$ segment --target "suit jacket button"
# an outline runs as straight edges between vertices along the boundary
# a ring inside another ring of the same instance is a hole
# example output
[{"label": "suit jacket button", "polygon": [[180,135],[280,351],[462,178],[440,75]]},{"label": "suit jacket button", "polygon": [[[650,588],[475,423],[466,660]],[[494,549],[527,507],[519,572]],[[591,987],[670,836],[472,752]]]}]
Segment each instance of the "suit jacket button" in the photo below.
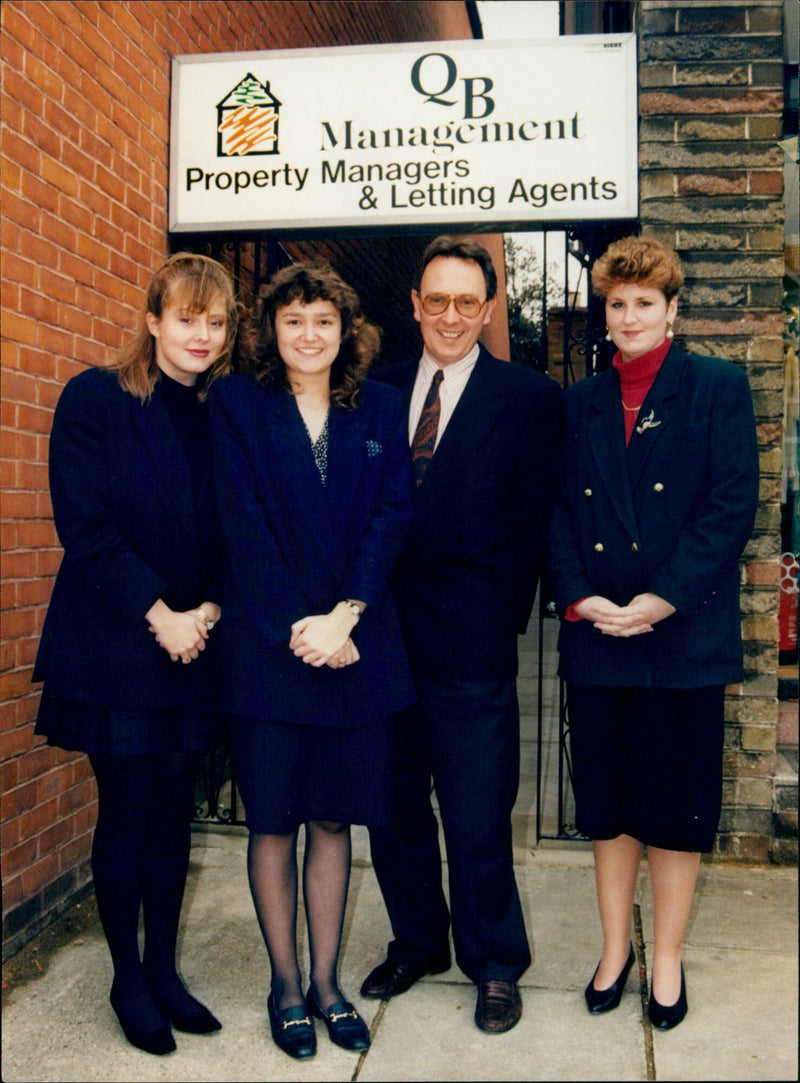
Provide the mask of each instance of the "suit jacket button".
[{"label": "suit jacket button", "polygon": [[664,487],[663,483],[659,482],[658,482],[654,484],[653,488],[655,492],[662,492],[664,488]]},{"label": "suit jacket button", "polygon": [[592,497],[593,493],[591,488],[586,488],[584,491],[584,495],[588,497]]},{"label": "suit jacket button", "polygon": [[637,542],[634,541],[631,547],[634,552],[638,552],[639,548]]},{"label": "suit jacket button", "polygon": [[604,547],[602,543],[599,542],[594,545],[594,549],[596,552],[600,552],[600,553],[604,551]]}]

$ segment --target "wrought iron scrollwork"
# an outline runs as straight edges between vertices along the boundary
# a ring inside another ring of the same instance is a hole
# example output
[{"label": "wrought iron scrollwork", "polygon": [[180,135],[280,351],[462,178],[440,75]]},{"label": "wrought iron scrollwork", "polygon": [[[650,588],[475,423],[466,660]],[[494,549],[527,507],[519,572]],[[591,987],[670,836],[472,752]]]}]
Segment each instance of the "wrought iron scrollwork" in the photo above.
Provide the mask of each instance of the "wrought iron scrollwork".
[{"label": "wrought iron scrollwork", "polygon": [[228,744],[219,746],[205,756],[195,782],[195,801],[193,822],[205,824],[238,825],[244,824],[240,800],[235,780],[231,749]]}]

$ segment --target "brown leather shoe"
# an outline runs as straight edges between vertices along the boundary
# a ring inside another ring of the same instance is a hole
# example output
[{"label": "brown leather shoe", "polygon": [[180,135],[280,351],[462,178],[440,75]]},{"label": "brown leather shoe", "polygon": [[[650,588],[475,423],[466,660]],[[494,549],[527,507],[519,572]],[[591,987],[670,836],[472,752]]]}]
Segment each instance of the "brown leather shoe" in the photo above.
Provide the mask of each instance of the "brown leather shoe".
[{"label": "brown leather shoe", "polygon": [[479,983],[475,1017],[475,1023],[480,1029],[488,1033],[503,1033],[511,1029],[519,1022],[522,1012],[522,1002],[516,982],[496,980]]},{"label": "brown leather shoe", "polygon": [[389,999],[405,992],[424,975],[442,973],[450,968],[450,958],[432,959],[423,964],[405,965],[388,958],[372,970],[361,986],[361,995],[366,998],[377,999]]}]

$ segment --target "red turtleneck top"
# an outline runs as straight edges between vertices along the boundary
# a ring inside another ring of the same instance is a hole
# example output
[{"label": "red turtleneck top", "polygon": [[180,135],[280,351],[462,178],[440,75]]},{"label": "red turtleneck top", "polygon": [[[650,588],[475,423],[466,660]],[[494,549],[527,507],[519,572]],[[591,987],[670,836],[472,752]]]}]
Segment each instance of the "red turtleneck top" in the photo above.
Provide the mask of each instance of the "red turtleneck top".
[{"label": "red turtleneck top", "polygon": [[629,443],[638,413],[672,344],[671,338],[666,338],[659,346],[640,357],[627,362],[623,361],[619,351],[613,356],[612,363],[619,376],[624,419],[626,448]]}]

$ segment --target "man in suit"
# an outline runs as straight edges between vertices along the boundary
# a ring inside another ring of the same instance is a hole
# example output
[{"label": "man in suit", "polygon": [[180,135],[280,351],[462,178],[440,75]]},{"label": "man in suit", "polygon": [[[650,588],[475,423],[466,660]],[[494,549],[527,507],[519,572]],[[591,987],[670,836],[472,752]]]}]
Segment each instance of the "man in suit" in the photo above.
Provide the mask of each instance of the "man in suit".
[{"label": "man in suit", "polygon": [[[478,987],[475,1023],[484,1031],[497,1034],[513,1028],[522,1014],[517,982],[531,961],[513,865],[511,817],[519,780],[519,716],[516,690],[517,635],[525,630],[535,595],[555,490],[555,462],[562,426],[561,390],[555,382],[527,368],[495,359],[478,341],[496,306],[497,278],[489,253],[477,243],[439,236],[425,249],[411,299],[424,344],[421,360],[377,371],[376,376],[399,387],[405,395],[416,486],[413,518],[395,578],[395,591],[419,702],[399,718],[393,825],[370,831],[372,857],[394,933],[386,959],[363,981],[362,996],[385,999],[404,992],[423,975],[448,970],[451,916],[457,964]],[[431,806],[431,778],[435,786],[447,849],[450,908],[443,893],[437,822]]]}]

